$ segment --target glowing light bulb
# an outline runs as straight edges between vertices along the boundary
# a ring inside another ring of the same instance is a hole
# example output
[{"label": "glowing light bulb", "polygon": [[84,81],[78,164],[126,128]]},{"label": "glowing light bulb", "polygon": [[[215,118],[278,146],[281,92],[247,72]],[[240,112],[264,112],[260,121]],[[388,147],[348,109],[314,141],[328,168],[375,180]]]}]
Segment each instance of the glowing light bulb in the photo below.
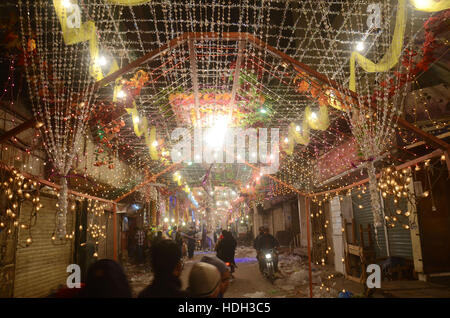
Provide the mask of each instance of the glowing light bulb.
[{"label": "glowing light bulb", "polygon": [[71,1],[69,0],[62,0],[62,5],[66,8],[70,8],[72,5]]},{"label": "glowing light bulb", "polygon": [[136,124],[137,124],[141,121],[140,120],[139,116],[134,116],[133,118],[133,122]]},{"label": "glowing light bulb", "polygon": [[288,143],[289,141],[290,140],[286,137],[285,136],[284,143]]},{"label": "glowing light bulb", "polygon": [[361,42],[358,42],[356,46],[356,50],[360,52],[364,50],[364,43],[360,41]]},{"label": "glowing light bulb", "polygon": [[152,145],[153,147],[157,147],[158,145],[158,141],[154,140],[156,141],[153,141]]},{"label": "glowing light bulb", "polygon": [[301,129],[301,128],[298,124],[295,129],[298,133]]},{"label": "glowing light bulb", "polygon": [[316,112],[312,112],[310,116],[311,119],[313,120],[317,120],[317,113]]},{"label": "glowing light bulb", "polygon": [[414,6],[418,9],[426,9],[431,7],[431,0],[413,0],[413,2]]},{"label": "glowing light bulb", "polygon": [[122,99],[123,98],[126,96],[125,92],[122,90],[121,90],[117,93],[117,97]]},{"label": "glowing light bulb", "polygon": [[98,65],[103,66],[105,66],[107,64],[107,60],[106,59],[104,56],[100,56],[97,60]]}]

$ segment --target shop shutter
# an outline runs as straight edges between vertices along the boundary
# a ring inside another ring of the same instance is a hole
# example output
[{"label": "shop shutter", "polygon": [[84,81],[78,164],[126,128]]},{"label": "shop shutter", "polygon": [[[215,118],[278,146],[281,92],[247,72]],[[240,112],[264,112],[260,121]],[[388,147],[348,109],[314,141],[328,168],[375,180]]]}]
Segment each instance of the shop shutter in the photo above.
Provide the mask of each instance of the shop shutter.
[{"label": "shop shutter", "polygon": [[[384,227],[377,228],[377,234],[375,234],[373,223],[373,215],[371,205],[371,200],[369,191],[365,191],[365,193],[359,190],[352,190],[352,197],[353,215],[355,220],[356,226],[356,237],[359,243],[360,234],[359,233],[359,226],[362,225],[365,231],[367,228],[368,223],[371,227],[372,237],[376,255],[377,258],[382,258],[387,256],[386,243]],[[364,231],[364,241],[365,245],[368,245],[368,234]],[[358,195],[362,196],[359,199]],[[359,207],[361,204],[362,208]]]},{"label": "shop shutter", "polygon": [[[31,231],[33,242],[29,247],[25,247],[24,243],[28,237],[28,230],[19,230],[18,243],[16,255],[16,267],[14,287],[14,297],[45,297],[54,289],[58,288],[59,285],[65,285],[69,274],[66,271],[68,265],[73,263],[73,240],[69,240],[60,245],[56,245],[52,242],[51,238],[55,228],[56,198],[44,197],[42,193],[40,197],[43,208],[38,212],[38,216],[36,222]],[[26,201],[21,205],[20,218],[20,222],[28,223],[32,207],[31,203]],[[75,213],[69,209],[67,216],[67,224],[68,232],[71,232],[74,226]]]},{"label": "shop shutter", "polygon": [[[399,225],[398,225],[393,228],[388,227],[388,235],[390,255],[400,257],[413,260],[413,256],[411,238],[410,230],[406,229]],[[398,201],[398,204],[395,204],[392,196],[384,199],[385,213],[387,215],[396,216],[402,224],[408,224],[408,218],[403,215],[407,210],[408,208],[407,200],[404,198]],[[401,210],[403,214],[399,215],[396,212],[397,209]]]},{"label": "shop shutter", "polygon": [[276,236],[279,231],[284,231],[285,229],[285,223],[283,211],[283,207],[281,206],[278,207],[272,210],[273,216],[273,235]]}]

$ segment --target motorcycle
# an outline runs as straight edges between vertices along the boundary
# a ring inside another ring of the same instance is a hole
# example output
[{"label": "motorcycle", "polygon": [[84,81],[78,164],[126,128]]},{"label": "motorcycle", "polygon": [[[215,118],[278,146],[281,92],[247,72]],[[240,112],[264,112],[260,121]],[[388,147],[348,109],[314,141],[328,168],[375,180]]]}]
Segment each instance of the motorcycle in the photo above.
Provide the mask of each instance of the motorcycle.
[{"label": "motorcycle", "polygon": [[231,274],[233,277],[233,274],[235,270],[236,267],[238,267],[234,264],[230,262],[227,262],[225,263],[227,267],[228,267]]},{"label": "motorcycle", "polygon": [[261,259],[259,260],[260,264],[260,270],[264,277],[265,277],[273,284],[276,279],[275,274],[275,268],[274,264],[275,260],[277,257],[277,255],[274,250],[270,249],[271,250],[265,250],[261,251],[260,256]]}]

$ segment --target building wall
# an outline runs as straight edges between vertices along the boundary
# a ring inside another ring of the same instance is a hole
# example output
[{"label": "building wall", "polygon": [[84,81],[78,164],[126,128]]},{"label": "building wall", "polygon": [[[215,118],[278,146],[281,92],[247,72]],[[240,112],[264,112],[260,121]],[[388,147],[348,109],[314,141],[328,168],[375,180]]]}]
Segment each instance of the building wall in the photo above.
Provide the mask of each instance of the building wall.
[{"label": "building wall", "polygon": [[[19,230],[17,251],[16,252],[16,265],[14,287],[14,297],[45,297],[54,289],[58,288],[59,285],[65,285],[68,274],[66,271],[68,265],[73,263],[73,240],[69,240],[61,242],[56,241],[52,241],[51,237],[54,232],[55,228],[56,198],[45,197],[41,194],[40,200],[44,206],[38,213],[36,222],[31,231],[33,243],[26,248],[25,242],[29,235],[28,230]],[[31,211],[31,204],[26,201],[22,204],[20,216],[20,221],[25,222],[29,219]],[[67,219],[68,229],[74,229],[75,219],[75,212],[68,212]]]}]

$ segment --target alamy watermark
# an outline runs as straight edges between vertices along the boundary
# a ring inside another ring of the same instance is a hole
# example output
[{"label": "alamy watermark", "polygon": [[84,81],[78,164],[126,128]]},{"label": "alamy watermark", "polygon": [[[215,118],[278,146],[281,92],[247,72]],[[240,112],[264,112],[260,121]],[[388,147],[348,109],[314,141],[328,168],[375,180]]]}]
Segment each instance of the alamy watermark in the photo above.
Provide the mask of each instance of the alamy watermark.
[{"label": "alamy watermark", "polygon": [[66,281],[66,284],[68,288],[81,288],[81,270],[79,265],[75,264],[71,264],[67,266],[66,271],[66,272],[71,273],[68,277]]},{"label": "alamy watermark", "polygon": [[177,128],[172,131],[171,135],[171,139],[174,144],[171,151],[171,158],[174,163],[231,163],[260,163],[264,164],[259,171],[263,174],[273,174],[277,172],[279,168],[279,128],[247,128],[249,129],[220,127],[220,125],[210,128],[195,128],[192,135],[190,129],[186,128]]},{"label": "alamy watermark", "polygon": [[366,283],[366,284],[368,288],[372,289],[373,288],[381,288],[381,269],[379,265],[377,264],[371,264],[367,266],[366,273],[371,274],[367,276]]}]

